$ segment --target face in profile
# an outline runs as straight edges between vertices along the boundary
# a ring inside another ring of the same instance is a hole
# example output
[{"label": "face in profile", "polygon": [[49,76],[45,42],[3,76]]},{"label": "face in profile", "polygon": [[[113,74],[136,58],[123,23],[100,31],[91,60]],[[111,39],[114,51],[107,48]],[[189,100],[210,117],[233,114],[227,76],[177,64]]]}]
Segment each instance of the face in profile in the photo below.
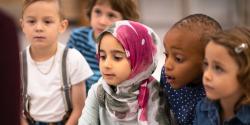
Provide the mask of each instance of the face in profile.
[{"label": "face in profile", "polygon": [[235,61],[229,54],[225,47],[213,42],[209,42],[205,50],[204,68],[203,83],[205,88],[206,94],[207,97],[212,100],[224,100],[239,99],[242,94],[242,92],[240,88],[240,85],[237,79],[237,73],[239,69],[238,65]]},{"label": "face in profile", "polygon": [[97,38],[97,37],[106,27],[111,25],[114,22],[120,20],[124,19],[123,18],[120,12],[116,11],[112,9],[109,3],[105,3],[99,4],[101,3],[96,3],[93,8],[91,12],[91,18],[90,22],[91,26],[93,29],[94,33],[94,37]]},{"label": "face in profile", "polygon": [[183,29],[174,28],[169,31],[165,36],[164,40],[165,56],[166,56],[165,63],[165,68],[167,79],[167,83],[169,83],[174,89],[178,89],[192,82],[194,82],[198,80],[196,79],[201,79],[202,75],[202,62],[203,58],[202,53],[200,48],[201,44],[199,40],[199,38],[196,34],[196,33]]},{"label": "face in profile", "polygon": [[103,77],[108,84],[111,85],[115,86],[128,79],[130,75],[131,71],[131,66],[128,59],[127,58],[124,49],[120,43],[118,42],[116,38],[111,35],[111,34],[108,33],[104,35],[100,42],[100,46],[99,57],[100,57],[99,61],[99,65],[100,71]]}]

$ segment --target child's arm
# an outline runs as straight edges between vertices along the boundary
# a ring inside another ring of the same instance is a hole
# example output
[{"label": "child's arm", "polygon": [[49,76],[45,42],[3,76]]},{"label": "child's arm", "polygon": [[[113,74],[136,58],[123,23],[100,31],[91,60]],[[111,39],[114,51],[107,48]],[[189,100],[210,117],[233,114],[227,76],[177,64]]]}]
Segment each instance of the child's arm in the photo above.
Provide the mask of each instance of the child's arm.
[{"label": "child's arm", "polygon": [[73,109],[69,118],[66,124],[64,125],[77,125],[78,120],[81,114],[82,108],[83,110],[85,100],[86,98],[86,93],[85,95],[86,91],[85,82],[83,81],[79,83],[72,86],[72,103]]},{"label": "child's arm", "polygon": [[78,125],[98,125],[99,123],[99,104],[97,98],[96,91],[97,93],[97,87],[101,84],[97,83],[93,85],[92,85],[89,91],[88,90],[88,95],[86,101],[85,100],[85,105],[82,111],[81,118],[80,116],[79,121]]},{"label": "child's arm", "polygon": [[22,114],[21,116],[21,125],[28,125],[28,123],[26,119]]}]

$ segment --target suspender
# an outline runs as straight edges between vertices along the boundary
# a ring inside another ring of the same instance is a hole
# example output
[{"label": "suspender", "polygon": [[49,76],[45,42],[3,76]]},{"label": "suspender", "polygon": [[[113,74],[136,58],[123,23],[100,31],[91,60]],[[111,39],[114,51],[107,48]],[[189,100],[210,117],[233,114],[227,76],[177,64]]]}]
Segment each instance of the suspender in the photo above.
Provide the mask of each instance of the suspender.
[{"label": "suspender", "polygon": [[[63,82],[62,89],[64,97],[64,100],[66,104],[66,115],[68,115],[70,114],[72,110],[72,106],[70,96],[71,98],[70,89],[71,87],[68,78],[67,74],[67,70],[66,63],[67,65],[66,59],[68,51],[68,49],[69,48],[65,47],[62,58],[62,63],[61,67],[62,71],[62,76]],[[27,118],[29,118],[29,117],[33,120],[30,116],[29,113],[29,99],[30,99],[27,93],[28,81],[28,73],[27,58],[26,49],[21,53],[22,55],[21,63],[22,65],[22,78],[23,90],[22,94],[23,100],[23,106],[24,112]]]},{"label": "suspender", "polygon": [[24,51],[23,49],[21,62],[22,66],[22,77],[23,75],[22,80],[23,87],[22,85],[23,94],[22,92],[23,102],[23,106],[24,112],[28,112],[29,107],[28,106],[27,101],[28,103],[27,98],[28,100],[27,89],[27,83],[28,77],[27,73],[28,69],[27,65],[27,61],[26,48]]},{"label": "suspender", "polygon": [[72,105],[70,97],[71,97],[70,94],[70,89],[71,87],[68,79],[67,72],[66,57],[67,57],[68,49],[66,46],[63,53],[62,64],[62,68],[61,66],[62,71],[63,85],[62,90],[63,88],[64,97],[65,103],[66,101],[66,107],[67,105],[66,110],[67,112],[71,112],[72,110]]}]

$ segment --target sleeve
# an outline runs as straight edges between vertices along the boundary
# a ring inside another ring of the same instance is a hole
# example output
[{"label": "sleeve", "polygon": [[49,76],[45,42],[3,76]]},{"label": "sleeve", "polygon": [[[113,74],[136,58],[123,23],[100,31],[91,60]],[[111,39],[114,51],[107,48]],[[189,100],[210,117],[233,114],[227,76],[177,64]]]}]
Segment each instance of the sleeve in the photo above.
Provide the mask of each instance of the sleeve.
[{"label": "sleeve", "polygon": [[93,75],[93,74],[92,70],[91,70],[89,65],[85,59],[80,53],[80,52],[75,49],[69,49],[69,52],[67,57],[68,63],[71,63],[67,65],[69,65],[69,71],[70,81],[72,85],[76,84],[82,81],[87,79],[88,78]]},{"label": "sleeve", "polygon": [[98,84],[94,84],[90,89],[88,93],[87,100],[86,98],[84,109],[83,107],[82,113],[78,121],[78,125],[98,125],[99,123],[99,104],[98,102],[96,93],[98,85],[101,85],[97,83]]}]

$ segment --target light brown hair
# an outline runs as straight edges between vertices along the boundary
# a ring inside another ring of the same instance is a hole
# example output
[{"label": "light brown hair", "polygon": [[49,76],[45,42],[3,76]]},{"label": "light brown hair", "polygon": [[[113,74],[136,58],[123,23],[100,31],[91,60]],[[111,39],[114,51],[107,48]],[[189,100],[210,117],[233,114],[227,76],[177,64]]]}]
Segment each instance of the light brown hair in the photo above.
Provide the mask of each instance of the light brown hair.
[{"label": "light brown hair", "polygon": [[25,9],[32,4],[39,1],[49,1],[47,2],[53,1],[57,2],[59,6],[59,15],[61,19],[64,19],[65,18],[63,13],[63,9],[61,0],[25,0],[23,1],[22,12],[22,16],[23,16]]},{"label": "light brown hair", "polygon": [[[241,87],[243,90],[244,95],[243,99],[238,103],[245,104],[250,104],[250,29],[245,27],[234,27],[234,28],[220,32],[211,36],[209,39],[210,43],[211,41],[225,47],[231,57],[235,60],[239,67],[239,72],[238,70],[237,78]],[[240,51],[238,51],[236,49],[237,47],[241,47],[239,46],[243,44],[245,44],[249,47],[243,48],[242,47]]]},{"label": "light brown hair", "polygon": [[120,12],[124,20],[129,20],[138,21],[139,17],[139,14],[137,8],[137,3],[136,5],[135,0],[89,0],[88,3],[87,12],[87,16],[91,21],[91,12],[93,8],[96,4],[101,4],[108,3],[111,7],[114,10]]}]

